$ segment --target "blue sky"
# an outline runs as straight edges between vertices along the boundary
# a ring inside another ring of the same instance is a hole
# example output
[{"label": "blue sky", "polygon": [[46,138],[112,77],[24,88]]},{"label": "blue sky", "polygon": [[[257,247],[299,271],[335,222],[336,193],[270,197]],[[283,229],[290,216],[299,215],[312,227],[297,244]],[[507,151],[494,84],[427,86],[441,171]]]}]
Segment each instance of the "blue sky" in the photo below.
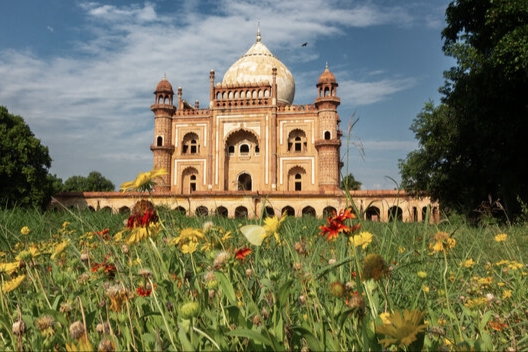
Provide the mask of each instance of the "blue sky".
[{"label": "blue sky", "polygon": [[[259,21],[263,44],[291,70],[296,82],[295,104],[311,104],[316,96],[316,83],[327,62],[339,85],[337,93],[341,100],[339,112],[342,121],[344,174],[351,172],[363,185],[363,189],[394,189],[399,179],[398,161],[418,146],[409,127],[428,99],[439,102],[438,88],[443,85],[443,71],[454,65],[454,60],[443,56],[441,36],[448,0],[364,1],[342,0],[248,0],[173,0],[141,1],[19,0],[0,2],[0,105],[6,106],[11,113],[23,116],[33,132],[49,150],[53,160],[51,172],[64,180],[75,175],[87,176],[90,171],[99,171],[117,186],[152,168],[153,115],[150,110],[156,85],[165,75],[175,88],[182,86],[184,100],[208,106],[209,70],[214,69],[220,82],[226,70],[254,44]],[[348,137],[347,128],[352,116],[360,119]]]}]

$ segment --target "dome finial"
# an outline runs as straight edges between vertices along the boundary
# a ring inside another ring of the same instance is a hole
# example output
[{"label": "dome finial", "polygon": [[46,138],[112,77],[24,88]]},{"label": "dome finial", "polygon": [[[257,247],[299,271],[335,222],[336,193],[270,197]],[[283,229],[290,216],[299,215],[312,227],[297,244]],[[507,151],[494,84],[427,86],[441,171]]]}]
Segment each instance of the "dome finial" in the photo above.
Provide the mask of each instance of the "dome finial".
[{"label": "dome finial", "polygon": [[258,28],[257,33],[256,42],[260,42],[261,40],[260,25],[260,21],[258,21]]}]

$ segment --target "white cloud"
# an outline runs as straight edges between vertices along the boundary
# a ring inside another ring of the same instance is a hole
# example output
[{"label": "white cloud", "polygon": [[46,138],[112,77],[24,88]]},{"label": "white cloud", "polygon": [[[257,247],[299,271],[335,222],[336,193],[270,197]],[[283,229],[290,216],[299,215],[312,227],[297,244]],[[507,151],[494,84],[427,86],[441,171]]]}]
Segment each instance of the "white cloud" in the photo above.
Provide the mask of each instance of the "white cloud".
[{"label": "white cloud", "polygon": [[[175,13],[161,13],[154,3],[134,4],[126,6],[109,5],[98,2],[81,2],[80,7],[84,12],[88,25],[77,29],[88,35],[88,39],[79,40],[53,57],[39,58],[36,52],[5,49],[0,52],[0,103],[6,105],[11,112],[24,116],[35,134],[49,147],[54,160],[52,170],[64,178],[97,170],[118,184],[151,167],[153,157],[148,147],[152,140],[152,114],[149,109],[153,101],[153,90],[165,72],[175,89],[181,85],[184,89],[184,98],[190,101],[199,99],[203,107],[207,105],[210,68],[216,70],[216,80],[220,81],[225,70],[249,48],[256,33],[256,22],[260,20],[264,41],[271,51],[281,51],[292,61],[298,59],[295,52],[302,41],[314,42],[318,39],[341,35],[347,27],[363,27],[386,24],[409,25],[415,20],[408,10],[401,6],[383,7],[369,1],[364,3],[314,0],[276,1],[244,1],[227,0],[205,4],[216,6],[209,14],[200,12],[200,5],[188,2]],[[379,81],[359,81],[340,79],[340,96],[345,97],[350,106],[375,103],[416,84],[414,78],[386,78]],[[298,86],[298,97],[309,96],[313,99],[313,83]],[[316,60],[318,54],[313,52],[301,58],[306,61]]]}]

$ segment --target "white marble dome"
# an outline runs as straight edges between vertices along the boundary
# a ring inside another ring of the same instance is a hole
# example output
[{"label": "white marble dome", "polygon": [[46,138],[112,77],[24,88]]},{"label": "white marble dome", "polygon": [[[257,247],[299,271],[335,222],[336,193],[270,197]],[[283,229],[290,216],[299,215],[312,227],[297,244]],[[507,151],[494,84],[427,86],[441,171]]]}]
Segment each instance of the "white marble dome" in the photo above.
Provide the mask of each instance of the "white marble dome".
[{"label": "white marble dome", "polygon": [[256,43],[239,59],[227,70],[223,78],[222,85],[230,84],[234,86],[241,85],[245,83],[272,82],[272,68],[277,67],[277,99],[279,104],[284,105],[292,105],[295,93],[295,82],[293,76],[287,67],[281,61],[277,59],[261,41],[260,30],[258,30]]}]

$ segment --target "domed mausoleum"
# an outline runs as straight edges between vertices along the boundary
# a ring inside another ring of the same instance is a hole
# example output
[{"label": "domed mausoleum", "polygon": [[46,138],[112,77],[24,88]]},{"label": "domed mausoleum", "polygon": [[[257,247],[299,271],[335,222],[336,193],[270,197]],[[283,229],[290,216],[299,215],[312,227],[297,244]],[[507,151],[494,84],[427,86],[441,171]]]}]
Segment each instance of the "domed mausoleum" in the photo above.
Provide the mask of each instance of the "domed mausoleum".
[{"label": "domed mausoleum", "polygon": [[[438,221],[438,204],[431,204],[429,197],[414,198],[399,190],[352,191],[346,194],[339,188],[341,167],[340,156],[341,139],[340,120],[337,109],[341,102],[337,94],[338,82],[327,66],[318,77],[314,77],[313,102],[294,106],[295,80],[289,69],[263,45],[259,29],[255,43],[225,73],[221,82],[216,82],[215,71],[209,71],[209,100],[204,108],[197,101],[190,105],[184,98],[183,89],[179,86],[175,95],[172,84],[165,77],[157,84],[151,109],[154,114],[154,138],[150,148],[153,152],[154,168],[163,168],[169,172],[158,181],[154,191],[148,196],[157,203],[188,215],[218,215],[230,217],[257,217],[286,213],[291,216],[311,215],[319,217],[350,206],[352,199],[362,218],[374,220]],[[90,208],[94,210],[111,209],[116,212],[128,212],[142,194],[114,192],[86,192],[81,195],[74,192],[55,196],[54,203],[66,207]]]}]

